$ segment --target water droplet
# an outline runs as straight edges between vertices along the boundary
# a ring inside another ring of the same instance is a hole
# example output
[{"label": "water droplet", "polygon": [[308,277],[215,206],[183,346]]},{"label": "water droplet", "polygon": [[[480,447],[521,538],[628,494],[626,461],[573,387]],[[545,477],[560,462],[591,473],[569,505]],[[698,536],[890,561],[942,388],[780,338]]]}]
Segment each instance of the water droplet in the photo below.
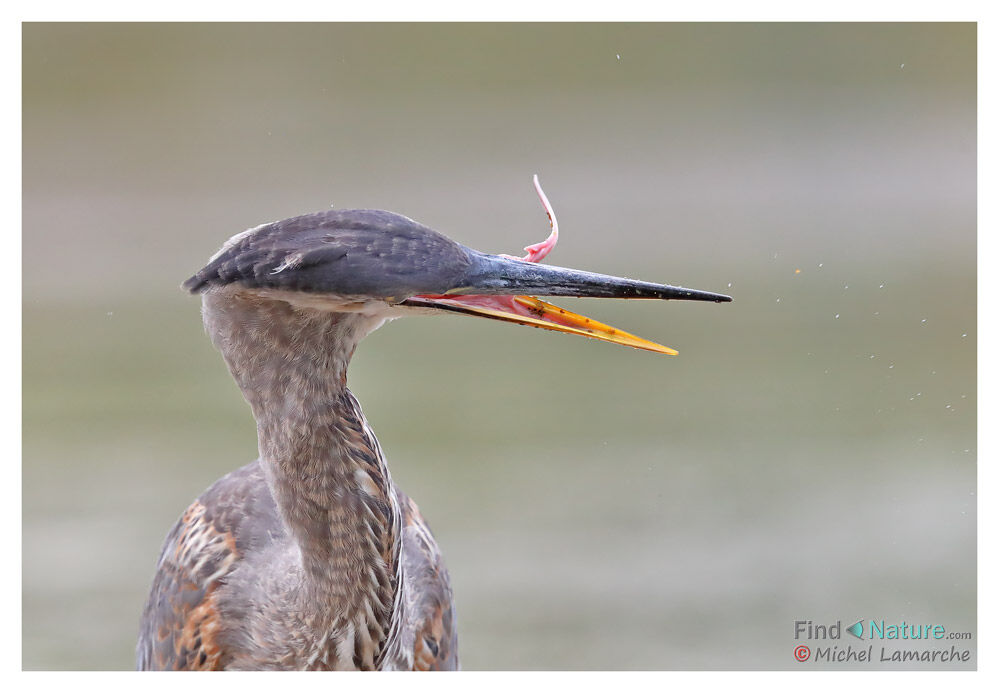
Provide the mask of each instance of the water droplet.
[{"label": "water droplet", "polygon": [[882,282],[879,286],[880,289],[883,289],[885,286],[884,282],[883,284]]},{"label": "water droplet", "polygon": [[780,303],[781,299],[779,297],[776,299],[776,303]]},{"label": "water droplet", "polygon": [[836,314],[835,317],[837,320],[840,316],[840,314]]},{"label": "water droplet", "polygon": [[967,337],[967,333],[963,333],[961,336],[962,338],[966,338]]},{"label": "water droplet", "polygon": [[927,322],[927,318],[926,320],[925,318],[921,320],[921,324],[925,324]]}]

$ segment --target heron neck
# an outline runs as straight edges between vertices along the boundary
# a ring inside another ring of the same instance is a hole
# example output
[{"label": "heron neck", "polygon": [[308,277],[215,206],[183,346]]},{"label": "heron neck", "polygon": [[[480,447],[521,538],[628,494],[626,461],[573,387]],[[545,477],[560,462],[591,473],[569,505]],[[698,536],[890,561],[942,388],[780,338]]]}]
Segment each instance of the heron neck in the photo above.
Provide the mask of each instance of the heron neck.
[{"label": "heron neck", "polygon": [[[312,613],[331,614],[338,621],[315,626],[322,631],[348,633],[351,641],[334,643],[341,665],[373,664],[387,636],[398,584],[400,512],[393,483],[379,446],[356,400],[346,386],[346,369],[357,342],[372,329],[371,319],[355,313],[335,313],[291,306],[287,303],[248,296],[205,293],[204,314],[206,327],[251,407],[257,423],[259,453],[268,483],[287,529],[300,549],[302,569],[301,597],[313,603]],[[313,608],[322,602],[327,609]]]}]

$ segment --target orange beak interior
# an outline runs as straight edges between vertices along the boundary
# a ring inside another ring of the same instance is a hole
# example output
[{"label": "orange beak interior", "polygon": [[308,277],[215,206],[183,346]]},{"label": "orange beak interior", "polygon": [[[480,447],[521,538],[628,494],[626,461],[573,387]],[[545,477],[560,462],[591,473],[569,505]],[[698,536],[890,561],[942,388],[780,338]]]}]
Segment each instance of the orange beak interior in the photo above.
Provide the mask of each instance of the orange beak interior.
[{"label": "orange beak interior", "polygon": [[438,309],[578,335],[666,355],[678,355],[676,350],[639,337],[531,296],[488,296],[480,295],[446,296],[422,295],[412,297],[404,302],[406,305]]}]

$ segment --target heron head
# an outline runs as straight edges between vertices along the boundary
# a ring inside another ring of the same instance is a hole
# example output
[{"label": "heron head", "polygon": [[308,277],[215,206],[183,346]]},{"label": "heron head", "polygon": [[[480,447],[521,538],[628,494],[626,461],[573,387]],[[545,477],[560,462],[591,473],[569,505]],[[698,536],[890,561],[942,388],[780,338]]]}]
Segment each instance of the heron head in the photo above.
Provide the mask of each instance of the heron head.
[{"label": "heron head", "polygon": [[183,287],[195,293],[229,285],[274,299],[335,312],[363,312],[395,318],[409,313],[450,312],[570,333],[666,354],[677,352],[543,301],[535,296],[559,296],[728,302],[730,296],[546,265],[507,256],[485,254],[462,245],[433,230],[401,215],[378,210],[330,210],[258,226],[232,237]]}]

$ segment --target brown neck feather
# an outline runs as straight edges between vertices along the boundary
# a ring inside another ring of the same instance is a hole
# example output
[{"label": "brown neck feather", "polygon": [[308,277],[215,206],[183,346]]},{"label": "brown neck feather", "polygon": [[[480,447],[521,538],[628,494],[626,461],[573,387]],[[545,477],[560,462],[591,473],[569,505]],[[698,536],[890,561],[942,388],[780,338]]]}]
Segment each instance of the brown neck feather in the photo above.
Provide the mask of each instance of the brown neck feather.
[{"label": "brown neck feather", "polygon": [[398,594],[400,512],[387,464],[355,398],[346,387],[346,369],[357,342],[382,321],[356,313],[340,313],[294,306],[288,303],[230,289],[220,289],[204,294],[205,326],[252,409],[257,424],[260,459],[284,523],[301,551],[302,573],[301,595],[317,612],[331,615],[331,621],[316,625],[323,643],[330,632],[336,635],[327,645],[333,651],[318,655],[328,661],[331,655],[339,667],[373,667],[385,644]]}]

